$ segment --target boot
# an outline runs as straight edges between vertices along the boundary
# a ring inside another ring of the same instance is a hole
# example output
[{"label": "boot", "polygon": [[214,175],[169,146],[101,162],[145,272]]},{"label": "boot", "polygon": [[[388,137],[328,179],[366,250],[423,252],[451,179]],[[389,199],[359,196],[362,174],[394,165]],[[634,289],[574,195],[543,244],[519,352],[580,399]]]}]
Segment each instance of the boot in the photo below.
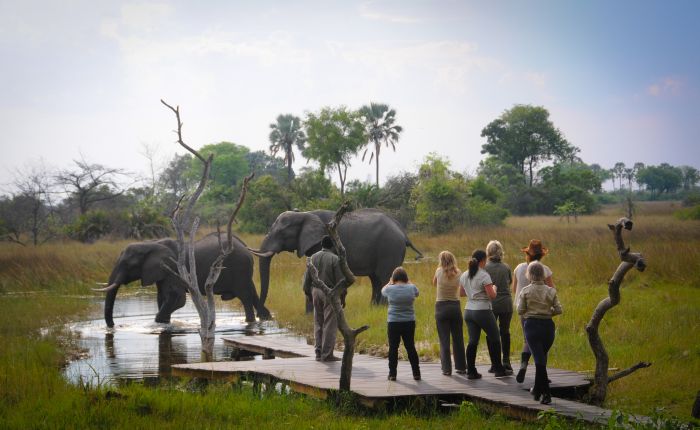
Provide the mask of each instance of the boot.
[{"label": "boot", "polygon": [[525,375],[527,370],[528,364],[531,354],[532,353],[526,352],[522,352],[521,355],[521,362],[519,371],[516,377],[516,381],[521,384],[524,380]]},{"label": "boot", "polygon": [[503,358],[502,360],[504,368],[512,374],[513,370],[510,361],[510,335],[502,335],[501,338],[502,354]]},{"label": "boot", "polygon": [[540,366],[536,364],[536,369],[534,386],[531,390],[531,395],[532,393],[534,401],[540,401],[543,390],[542,378],[543,376],[542,370]]},{"label": "boot", "polygon": [[489,356],[491,364],[490,368],[488,369],[488,373],[495,373],[496,369],[494,366],[495,361],[494,358],[495,351],[494,350],[491,339],[487,336],[486,339]]},{"label": "boot", "polygon": [[540,404],[551,404],[551,396],[547,371],[545,365],[536,365],[536,374],[542,376],[536,376],[540,378],[540,390],[542,397]]},{"label": "boot", "polygon": [[492,365],[491,366],[494,371],[494,377],[500,377],[507,376],[513,372],[508,373],[503,366],[501,361],[500,338],[498,339],[487,343],[490,357]]},{"label": "boot", "polygon": [[477,350],[477,345],[468,345],[466,349],[467,373],[467,379],[479,379],[483,376],[477,372],[475,365],[475,361]]}]

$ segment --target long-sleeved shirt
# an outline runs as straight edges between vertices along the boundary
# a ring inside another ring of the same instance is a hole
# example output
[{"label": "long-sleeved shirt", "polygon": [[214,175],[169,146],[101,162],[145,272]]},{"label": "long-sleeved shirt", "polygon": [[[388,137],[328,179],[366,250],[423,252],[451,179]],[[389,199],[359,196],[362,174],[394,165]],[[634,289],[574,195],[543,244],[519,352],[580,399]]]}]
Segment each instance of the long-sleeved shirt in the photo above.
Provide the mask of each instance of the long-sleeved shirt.
[{"label": "long-sleeved shirt", "polygon": [[518,314],[525,318],[550,319],[555,315],[561,314],[563,310],[558,298],[557,293],[555,288],[548,287],[544,282],[536,282],[524,287],[520,293],[519,300],[517,306]]},{"label": "long-sleeved shirt", "polygon": [[[330,289],[334,288],[339,281],[344,278],[339,262],[339,257],[329,250],[324,248],[310,257],[312,263],[318,271],[319,277]],[[304,276],[303,289],[305,294],[310,296],[313,289],[312,279],[307,269]]]}]

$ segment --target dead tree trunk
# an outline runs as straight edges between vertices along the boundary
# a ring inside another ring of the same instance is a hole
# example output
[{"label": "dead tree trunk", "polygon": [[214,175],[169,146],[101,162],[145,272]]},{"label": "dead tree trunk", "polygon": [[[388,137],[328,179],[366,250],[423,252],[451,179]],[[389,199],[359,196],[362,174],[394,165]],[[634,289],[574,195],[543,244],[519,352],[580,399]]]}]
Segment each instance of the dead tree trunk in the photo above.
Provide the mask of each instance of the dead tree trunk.
[{"label": "dead tree trunk", "polygon": [[337,228],[343,216],[349,210],[349,203],[345,202],[336,213],[333,219],[326,226],[328,232],[334,243],[340,262],[340,266],[345,278],[331,289],[319,278],[317,269],[311,262],[311,258],[307,259],[307,268],[312,280],[313,287],[322,290],[330,303],[338,321],[338,327],[343,337],[344,343],[339,390],[349,392],[351,383],[352,365],[355,347],[356,336],[370,327],[365,325],[357,329],[351,329],[346,320],[340,298],[355,281],[355,277],[347,264],[347,254],[337,232]]},{"label": "dead tree trunk", "polygon": [[[178,252],[178,258],[176,262],[178,273],[175,273],[183,282],[194,304],[200,318],[200,327],[199,332],[202,345],[202,361],[212,361],[214,357],[213,351],[215,338],[216,318],[216,312],[213,288],[223,268],[222,264],[225,258],[233,251],[232,232],[232,224],[244,201],[248,183],[253,175],[245,178],[237,206],[232,214],[227,226],[227,244],[222,244],[220,231],[219,238],[220,254],[211,265],[204,286],[204,295],[200,291],[197,275],[195,253],[195,239],[200,220],[198,216],[193,216],[193,210],[207,183],[213,159],[213,154],[206,158],[182,141],[182,123],[180,117],[179,106],[174,108],[162,100],[160,101],[175,113],[177,121],[177,127],[178,143],[195,156],[203,163],[203,169],[199,184],[194,193],[188,198],[183,195],[171,215],[172,224],[177,236]],[[182,208],[183,200],[185,203],[184,212]]]},{"label": "dead tree trunk", "polygon": [[643,257],[640,253],[631,253],[629,247],[625,247],[622,237],[622,229],[631,230],[633,226],[632,221],[627,218],[620,218],[615,225],[608,225],[609,229],[613,231],[615,241],[621,261],[613,276],[608,283],[608,290],[609,296],[601,301],[595,309],[586,329],[590,346],[596,359],[596,364],[594,380],[594,384],[591,390],[589,401],[595,404],[602,404],[606,397],[608,383],[627,375],[641,368],[648,367],[651,363],[641,362],[612,376],[608,376],[609,358],[598,332],[600,323],[607,312],[613,307],[620,303],[620,286],[626,274],[630,269],[635,268],[640,271],[644,271],[647,266]]}]

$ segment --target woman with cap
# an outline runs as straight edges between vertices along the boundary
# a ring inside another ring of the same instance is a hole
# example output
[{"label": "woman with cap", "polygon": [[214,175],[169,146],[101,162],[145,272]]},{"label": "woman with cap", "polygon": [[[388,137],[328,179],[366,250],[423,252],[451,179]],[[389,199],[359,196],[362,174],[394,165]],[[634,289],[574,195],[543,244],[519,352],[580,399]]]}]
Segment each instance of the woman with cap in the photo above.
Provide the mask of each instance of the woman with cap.
[{"label": "woman with cap", "polygon": [[469,270],[460,276],[461,294],[466,295],[468,299],[464,314],[469,339],[466,350],[467,372],[468,379],[478,379],[482,377],[477,371],[475,364],[478,342],[482,330],[486,331],[489,350],[493,352],[491,356],[491,365],[494,371],[494,376],[499,377],[510,375],[504,368],[501,361],[501,350],[499,330],[491,306],[491,302],[496,296],[496,290],[488,273],[483,269],[486,263],[486,253],[482,250],[475,250],[469,261]]},{"label": "woman with cap", "polygon": [[[491,240],[486,247],[487,261],[484,270],[488,272],[496,288],[497,296],[492,302],[492,310],[499,327],[503,366],[508,371],[513,372],[510,361],[510,324],[513,313],[513,304],[510,289],[512,281],[512,273],[510,267],[502,261],[504,254],[503,245],[497,240]],[[488,352],[493,356],[493,350]],[[488,337],[487,344],[490,345]],[[493,372],[493,368],[488,371]]]},{"label": "woman with cap", "polygon": [[524,334],[534,359],[536,368],[535,383],[532,392],[534,399],[544,404],[551,404],[551,398],[546,368],[548,352],[553,343],[555,335],[555,327],[552,317],[562,313],[562,307],[557,296],[557,289],[548,287],[545,283],[545,274],[544,265],[535,260],[527,266],[527,275],[531,283],[521,290],[517,309],[524,322]]},{"label": "woman with cap", "polygon": [[455,256],[450,251],[442,251],[439,255],[439,265],[436,270],[432,282],[436,289],[435,317],[440,347],[440,360],[443,375],[450,376],[452,372],[452,366],[450,346],[452,340],[452,352],[454,356],[454,362],[456,373],[461,374],[466,374],[466,365],[463,332],[463,321],[460,308],[459,287],[459,279],[461,272],[457,266]]},{"label": "woman with cap", "polygon": [[[544,256],[548,254],[548,249],[543,246],[540,240],[532,239],[526,247],[520,250],[525,253],[525,262],[519,264],[514,270],[512,289],[515,297],[515,306],[517,309],[520,291],[531,282],[527,279],[527,269],[529,264],[534,261],[540,261]],[[516,377],[516,382],[523,383],[530,357],[532,355],[526,339],[525,339],[521,356],[520,368]],[[542,264],[544,271],[544,282],[547,286],[554,288],[552,276],[553,274],[550,268]],[[521,325],[524,331],[524,318],[521,317]]]}]

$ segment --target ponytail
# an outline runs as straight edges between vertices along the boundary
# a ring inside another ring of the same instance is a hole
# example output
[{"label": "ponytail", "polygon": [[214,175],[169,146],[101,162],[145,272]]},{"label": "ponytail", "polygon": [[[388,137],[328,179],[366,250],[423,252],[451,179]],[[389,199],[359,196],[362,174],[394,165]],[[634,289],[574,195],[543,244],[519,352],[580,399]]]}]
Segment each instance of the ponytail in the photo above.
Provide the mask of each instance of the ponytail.
[{"label": "ponytail", "polygon": [[472,255],[468,263],[468,275],[469,279],[473,279],[479,268],[479,265],[481,261],[485,260],[487,254],[482,250],[475,250]]}]

